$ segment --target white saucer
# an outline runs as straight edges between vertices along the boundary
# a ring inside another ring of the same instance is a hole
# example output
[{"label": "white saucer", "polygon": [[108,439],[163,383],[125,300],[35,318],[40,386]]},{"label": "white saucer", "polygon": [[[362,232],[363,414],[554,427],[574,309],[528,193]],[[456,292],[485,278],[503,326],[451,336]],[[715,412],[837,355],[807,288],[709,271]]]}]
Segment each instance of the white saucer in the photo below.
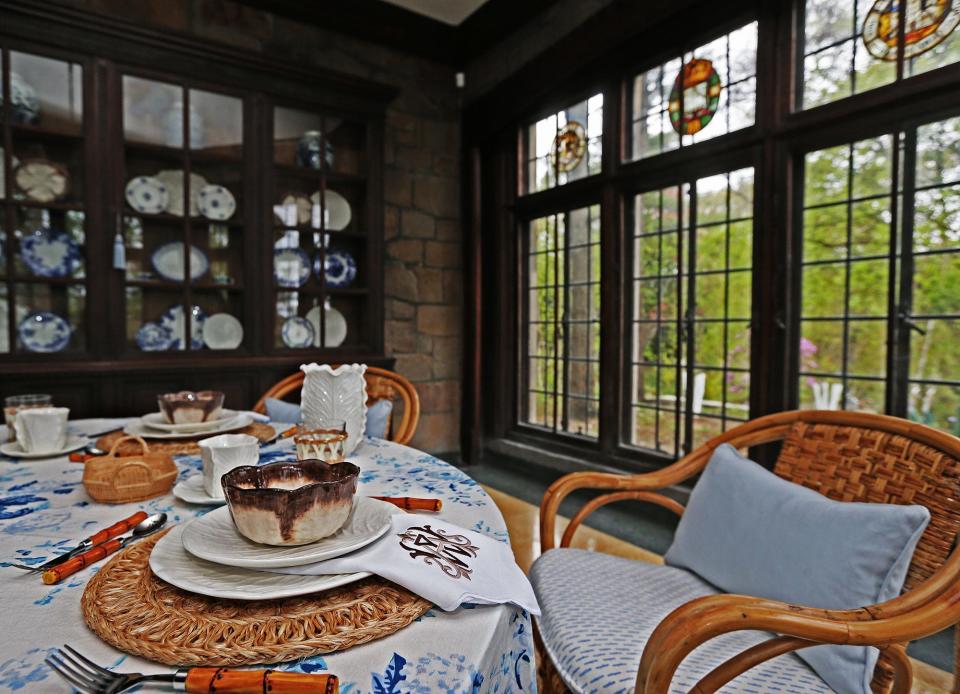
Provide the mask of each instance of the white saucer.
[{"label": "white saucer", "polygon": [[176,497],[188,503],[202,505],[214,505],[218,506],[226,503],[225,498],[215,498],[208,495],[204,487],[202,474],[196,474],[186,479],[178,481],[176,485],[173,487],[172,492]]},{"label": "white saucer", "polygon": [[195,558],[184,549],[181,539],[184,525],[177,525],[155,545],[150,555],[149,563],[154,575],[181,589],[213,597],[242,600],[267,600],[302,595],[325,590],[351,583],[371,575],[367,572],[312,576],[281,574],[225,566]]},{"label": "white saucer", "polygon": [[212,431],[226,424],[237,417],[238,413],[234,410],[222,409],[220,416],[215,420],[196,423],[169,424],[161,412],[152,412],[142,416],[140,420],[146,427],[160,431],[172,433],[202,433],[206,431]]},{"label": "white saucer", "polygon": [[238,532],[227,507],[217,509],[188,523],[183,530],[183,544],[185,549],[194,556],[224,565],[259,569],[278,568],[304,565],[342,555],[370,544],[384,534],[391,527],[391,514],[403,511],[391,504],[366,497],[356,497],[353,510],[343,528],[334,535],[310,544],[297,546],[274,546],[259,544],[247,539]]},{"label": "white saucer", "polygon": [[236,417],[222,423],[215,428],[198,432],[164,432],[145,426],[141,420],[133,420],[123,430],[127,435],[138,436],[149,439],[170,439],[197,438],[201,436],[210,436],[235,430],[248,426],[254,419],[248,414],[241,414]]},{"label": "white saucer", "polygon": [[9,442],[0,446],[0,453],[7,456],[26,459],[37,459],[52,458],[61,456],[77,450],[88,445],[89,438],[81,436],[68,435],[65,445],[62,449],[56,451],[39,453],[37,452],[27,452],[22,449],[18,442]]}]

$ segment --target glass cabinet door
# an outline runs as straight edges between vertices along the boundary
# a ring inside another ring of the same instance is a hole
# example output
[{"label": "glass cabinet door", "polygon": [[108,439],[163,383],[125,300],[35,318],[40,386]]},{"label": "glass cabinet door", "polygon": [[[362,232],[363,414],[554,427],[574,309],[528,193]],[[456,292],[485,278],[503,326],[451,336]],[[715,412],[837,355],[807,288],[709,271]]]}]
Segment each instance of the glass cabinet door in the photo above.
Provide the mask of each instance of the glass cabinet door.
[{"label": "glass cabinet door", "polygon": [[124,155],[121,231],[115,244],[123,248],[126,306],[126,339],[129,350],[144,352],[211,349],[232,350],[244,346],[244,189],[244,129],[242,98],[126,74],[122,79]]},{"label": "glass cabinet door", "polygon": [[272,227],[274,247],[273,283],[275,291],[273,346],[278,350],[367,346],[369,342],[366,313],[369,294],[367,282],[368,242],[366,223],[366,139],[364,125],[327,115],[278,106],[273,109],[273,154],[274,174]]},{"label": "glass cabinet door", "polygon": [[35,353],[86,352],[86,258],[85,159],[83,109],[83,68],[80,64],[7,49],[0,51],[0,75],[2,79],[0,159],[0,300],[0,353]]}]

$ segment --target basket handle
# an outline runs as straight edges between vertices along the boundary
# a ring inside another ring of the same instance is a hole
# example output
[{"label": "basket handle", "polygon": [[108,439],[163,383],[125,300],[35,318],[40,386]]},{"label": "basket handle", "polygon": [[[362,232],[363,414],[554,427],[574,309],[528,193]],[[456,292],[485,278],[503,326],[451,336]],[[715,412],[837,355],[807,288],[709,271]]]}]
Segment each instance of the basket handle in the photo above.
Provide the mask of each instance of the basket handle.
[{"label": "basket handle", "polygon": [[[146,472],[148,480],[152,480],[152,468],[144,462],[138,460],[134,461],[127,461],[119,465],[113,472],[114,477],[118,476],[123,469],[132,467],[143,468]],[[142,483],[139,482],[133,485],[121,485],[117,484],[114,488],[118,490],[124,489],[131,486],[137,486]]]},{"label": "basket handle", "polygon": [[141,444],[142,448],[142,454],[149,453],[149,445],[139,436],[132,436],[128,435],[120,438],[114,444],[109,451],[108,456],[115,457],[115,453],[120,444],[128,440],[134,440]]}]

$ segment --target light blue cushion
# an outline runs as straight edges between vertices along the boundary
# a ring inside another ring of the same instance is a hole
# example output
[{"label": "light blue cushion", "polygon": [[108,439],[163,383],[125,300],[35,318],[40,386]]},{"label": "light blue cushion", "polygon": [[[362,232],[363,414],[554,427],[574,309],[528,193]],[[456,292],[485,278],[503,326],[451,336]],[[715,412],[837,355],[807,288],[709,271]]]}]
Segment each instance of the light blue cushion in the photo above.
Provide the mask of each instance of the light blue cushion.
[{"label": "light blue cushion", "polygon": [[[376,438],[386,438],[389,423],[393,407],[392,401],[384,399],[376,402],[367,408],[366,426],[364,432],[366,436]],[[300,407],[296,404],[270,398],[265,401],[266,413],[272,421],[299,423],[301,419]]]},{"label": "light blue cushion", "polygon": [[393,402],[386,399],[376,401],[373,405],[370,405],[367,409],[366,423],[364,434],[369,437],[384,439],[387,435],[388,427],[393,407]]},{"label": "light blue cushion", "polygon": [[265,402],[265,408],[267,416],[273,421],[278,422],[300,423],[301,419],[300,407],[295,404],[272,398],[267,398]]},{"label": "light blue cushion", "polygon": [[[931,517],[924,506],[837,502],[809,489],[787,481],[742,456],[728,444],[717,448],[694,489],[665,560],[669,565],[689,569],[726,592],[762,597],[815,608],[850,609],[883,602],[899,595],[916,546]],[[879,653],[875,648],[848,646],[820,646],[796,652],[839,694],[870,694],[870,683]]]}]

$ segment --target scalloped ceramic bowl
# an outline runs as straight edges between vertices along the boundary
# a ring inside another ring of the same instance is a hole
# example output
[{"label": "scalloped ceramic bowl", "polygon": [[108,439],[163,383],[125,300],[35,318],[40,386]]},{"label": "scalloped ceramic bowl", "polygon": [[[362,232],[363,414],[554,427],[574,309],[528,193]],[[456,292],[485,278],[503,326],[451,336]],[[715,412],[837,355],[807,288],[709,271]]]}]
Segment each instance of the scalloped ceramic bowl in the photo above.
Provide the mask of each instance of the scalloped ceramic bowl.
[{"label": "scalloped ceramic bowl", "polygon": [[225,396],[223,392],[213,391],[181,391],[174,393],[167,393],[158,395],[158,403],[160,411],[169,424],[190,424],[215,421],[220,417]]},{"label": "scalloped ceramic bowl", "polygon": [[357,466],[347,462],[331,465],[319,460],[283,461],[260,466],[247,466],[236,468],[222,476],[221,481],[231,515],[239,533],[256,543],[287,546],[308,544],[334,534],[345,524],[351,512],[360,470]]}]

